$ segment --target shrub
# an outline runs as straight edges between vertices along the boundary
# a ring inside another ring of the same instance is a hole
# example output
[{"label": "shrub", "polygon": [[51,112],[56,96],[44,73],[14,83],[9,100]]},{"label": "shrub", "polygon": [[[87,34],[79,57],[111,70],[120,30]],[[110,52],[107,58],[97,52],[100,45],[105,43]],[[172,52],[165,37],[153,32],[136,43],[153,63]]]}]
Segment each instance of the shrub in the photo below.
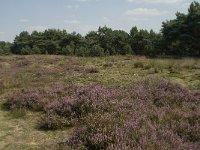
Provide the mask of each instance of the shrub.
[{"label": "shrub", "polygon": [[89,52],[90,56],[99,57],[104,56],[104,49],[98,45],[95,45],[91,47],[90,50],[90,54]]},{"label": "shrub", "polygon": [[143,68],[144,66],[143,62],[135,62],[134,65],[135,68]]},{"label": "shrub", "polygon": [[73,149],[83,149],[81,148],[88,149],[92,149],[97,150],[102,149],[106,149],[109,145],[110,144],[114,143],[114,133],[115,129],[119,123],[114,121],[118,121],[112,115],[112,114],[105,113],[107,114],[99,114],[99,113],[94,116],[89,116],[87,119],[92,121],[87,121],[85,126],[86,127],[77,129],[76,131],[69,140],[65,143],[62,145],[71,145]]},{"label": "shrub", "polygon": [[21,51],[21,55],[29,55],[33,53],[31,48],[28,46],[26,46],[22,48]]},{"label": "shrub", "polygon": [[7,42],[0,41],[0,55],[7,55],[11,54],[11,52],[10,48],[12,44]]},{"label": "shrub", "polygon": [[41,89],[36,89],[32,88],[30,89],[24,89],[17,91],[16,91],[11,95],[9,95],[5,104],[4,105],[5,107],[9,109],[24,109],[39,110],[43,110],[45,105],[51,100],[45,98],[47,94],[45,91]]},{"label": "shrub", "polygon": [[85,72],[88,73],[99,73],[99,70],[98,69],[94,67],[92,67],[85,69]]},{"label": "shrub", "polygon": [[200,109],[200,91],[191,92],[185,87],[162,78],[156,77],[150,77],[125,88],[116,87],[112,89],[105,88],[96,85],[86,86],[67,86],[60,84],[55,85],[45,90],[37,89],[29,89],[17,91],[8,97],[6,106],[11,109],[21,109],[42,110],[44,113],[38,126],[43,129],[58,129],[72,126],[77,127],[69,139],[65,140],[59,144],[61,148],[71,147],[73,149],[107,149],[107,150],[122,149],[198,149],[198,144],[200,140],[200,130],[199,126],[200,122],[199,118],[200,114],[199,107]]},{"label": "shrub", "polygon": [[34,45],[32,49],[32,53],[35,54],[41,54],[42,53],[40,48],[38,46]]},{"label": "shrub", "polygon": [[119,53],[122,55],[132,54],[130,53],[132,53],[132,49],[130,45],[128,44],[124,44],[126,45],[123,45]]},{"label": "shrub", "polygon": [[10,49],[8,48],[1,48],[0,46],[0,55],[7,55],[11,54]]},{"label": "shrub", "polygon": [[[164,79],[156,78],[149,78],[124,91],[122,91],[117,96],[114,103],[110,107],[110,113],[95,113],[84,119],[85,126],[81,129],[77,129],[70,139],[60,145],[64,147],[67,145],[74,149],[107,149],[111,150],[118,149],[149,149],[147,148],[156,149],[197,149],[198,145],[197,143],[200,132],[198,126],[199,122],[196,115],[191,115],[200,107],[194,105],[192,110],[189,103],[194,103],[198,98],[183,86],[173,83]],[[187,117],[185,114],[187,111]]]},{"label": "shrub", "polygon": [[88,53],[90,53],[88,49],[89,48],[83,47],[81,47],[76,50],[76,55],[79,56],[84,57],[85,56],[89,56],[90,54]]},{"label": "shrub", "polygon": [[[45,114],[47,114],[43,117],[50,118],[49,120],[44,118],[40,124],[42,128],[50,129],[54,128],[60,128],[72,125],[75,123],[77,119],[80,119],[85,117],[96,112],[105,112],[110,110],[111,104],[106,100],[113,99],[116,95],[115,90],[110,90],[108,91],[99,86],[90,86],[86,87],[78,87],[74,89],[72,94],[69,98],[69,96],[65,96],[59,99],[53,101],[47,105],[46,104],[45,110]],[[55,117],[55,116],[59,116],[57,121]],[[51,122],[51,119],[53,119],[53,122]]]},{"label": "shrub", "polygon": [[74,49],[73,49],[69,46],[65,46],[67,47],[63,47],[61,52],[59,52],[60,54],[67,55],[73,55],[74,51]]},{"label": "shrub", "polygon": [[71,127],[72,125],[71,121],[66,119],[65,117],[62,117],[56,114],[46,114],[42,116],[38,124],[38,128],[40,129],[47,130],[53,130],[60,129],[68,127]]}]

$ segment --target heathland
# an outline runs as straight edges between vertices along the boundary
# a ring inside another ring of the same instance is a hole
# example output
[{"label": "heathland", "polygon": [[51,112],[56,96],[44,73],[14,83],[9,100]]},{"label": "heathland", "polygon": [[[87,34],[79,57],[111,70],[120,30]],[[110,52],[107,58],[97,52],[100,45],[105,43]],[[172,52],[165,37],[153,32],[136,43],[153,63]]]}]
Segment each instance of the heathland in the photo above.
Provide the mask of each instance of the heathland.
[{"label": "heathland", "polygon": [[4,56],[0,57],[0,101],[1,105],[0,112],[0,149],[6,150],[19,149],[117,149],[200,149],[200,61],[198,58],[169,59],[151,59],[143,57],[131,56],[89,57],[74,57],[51,55],[32,55],[30,56]]},{"label": "heathland", "polygon": [[175,19],[163,22],[160,33],[156,33],[152,30],[148,31],[133,27],[129,33],[122,30],[114,30],[105,26],[99,27],[98,31],[92,31],[84,36],[74,32],[69,34],[66,30],[49,29],[42,32],[35,31],[31,33],[24,31],[17,35],[12,43],[0,41],[0,56],[0,71],[0,150],[45,149],[110,150],[200,150],[200,43],[200,3],[193,1],[190,6],[187,14],[178,12]]}]

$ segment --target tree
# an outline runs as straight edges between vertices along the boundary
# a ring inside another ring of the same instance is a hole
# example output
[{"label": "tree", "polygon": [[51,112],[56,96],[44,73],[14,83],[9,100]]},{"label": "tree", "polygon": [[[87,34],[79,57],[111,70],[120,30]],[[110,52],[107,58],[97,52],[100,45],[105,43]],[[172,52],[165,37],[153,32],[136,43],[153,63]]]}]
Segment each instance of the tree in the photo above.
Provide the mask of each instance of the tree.
[{"label": "tree", "polygon": [[85,56],[87,56],[85,57],[90,56],[90,52],[88,48],[86,47],[79,47],[76,51],[76,55],[79,56],[83,57]]},{"label": "tree", "polygon": [[126,55],[127,54],[131,54],[131,47],[129,43],[130,43],[129,40],[129,34],[127,32],[120,30],[115,30],[113,31],[114,35],[114,39],[113,46],[115,50],[116,54]]},{"label": "tree", "polygon": [[48,41],[45,42],[45,47],[46,53],[51,54],[56,54],[59,48],[56,42],[48,40]]},{"label": "tree", "polygon": [[28,32],[26,31],[24,31],[20,33],[18,37],[17,35],[16,38],[15,38],[13,46],[11,48],[12,53],[17,54],[22,54],[21,50],[27,46],[31,47],[32,46],[31,43],[31,38]]},{"label": "tree", "polygon": [[176,15],[176,19],[164,22],[163,23],[161,31],[163,35],[163,40],[161,48],[164,49],[165,53],[168,55],[188,56],[200,56],[200,46],[198,42],[199,40],[200,42],[200,4],[197,2],[192,2],[188,10],[188,14],[185,14],[177,12]]},{"label": "tree", "polygon": [[89,55],[95,57],[99,57],[104,56],[104,49],[99,45],[95,45],[90,48],[90,52]]},{"label": "tree", "polygon": [[99,27],[97,31],[90,31],[86,36],[82,36],[82,35],[75,32],[69,33],[65,30],[49,29],[42,32],[34,31],[30,34],[26,31],[21,32],[20,34],[15,37],[14,44],[0,43],[0,54],[9,54],[11,50],[11,52],[15,54],[60,54],[64,55],[93,56],[118,55],[124,55],[131,54],[151,56],[152,57],[160,55],[188,56],[200,56],[200,43],[199,45],[200,37],[200,4],[195,1],[190,4],[187,15],[179,12],[176,13],[176,18],[162,23],[161,33],[156,33],[152,30],[148,31],[134,27],[131,29],[129,34],[122,30],[114,30],[105,26],[103,27]]},{"label": "tree", "polygon": [[130,36],[130,44],[133,52],[135,53],[135,52],[138,48],[137,47],[137,43],[136,36],[138,35],[138,31],[137,27],[132,27],[129,34]]},{"label": "tree", "polygon": [[67,55],[73,55],[74,53],[75,46],[73,42],[70,43],[70,44],[65,47],[62,48],[62,51],[58,54]]},{"label": "tree", "polygon": [[22,54],[20,55],[29,55],[33,54],[32,51],[32,49],[27,45],[22,48],[20,53]]},{"label": "tree", "polygon": [[97,31],[99,43],[102,48],[104,48],[104,53],[106,53],[108,55],[112,55],[116,54],[116,52],[114,46],[114,39],[115,41],[114,33],[112,29],[105,26],[103,27],[99,27],[98,32]]},{"label": "tree", "polygon": [[99,37],[98,33],[94,31],[90,31],[85,37],[86,43],[89,48],[95,45],[101,44],[99,42]]}]

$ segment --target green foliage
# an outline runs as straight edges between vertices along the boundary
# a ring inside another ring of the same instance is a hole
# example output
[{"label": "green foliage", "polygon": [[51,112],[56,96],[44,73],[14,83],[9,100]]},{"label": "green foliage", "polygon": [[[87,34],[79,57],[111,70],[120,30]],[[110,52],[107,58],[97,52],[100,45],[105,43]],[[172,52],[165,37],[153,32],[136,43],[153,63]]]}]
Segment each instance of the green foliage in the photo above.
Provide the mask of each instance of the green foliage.
[{"label": "green foliage", "polygon": [[124,55],[133,53],[130,45],[128,44],[124,44],[122,47],[121,51],[120,52],[121,55]]},{"label": "green foliage", "polygon": [[152,30],[150,30],[150,32],[146,30],[138,30],[137,27],[133,27],[130,32],[130,34],[131,40],[130,38],[131,47],[134,53],[138,55],[144,55],[154,57],[154,56],[159,54],[159,44],[158,44],[160,41],[161,35],[156,33]]},{"label": "green foliage", "polygon": [[8,55],[12,52],[10,52],[11,43],[8,43],[7,41],[7,43],[3,41],[0,41],[0,55]]},{"label": "green foliage", "polygon": [[36,54],[41,54],[41,51],[39,47],[34,45],[32,49],[32,52]]},{"label": "green foliage", "polygon": [[179,13],[179,11],[176,15],[176,19],[164,22],[163,23],[161,31],[163,35],[163,42],[161,47],[165,52],[166,55],[185,56],[200,56],[200,46],[198,42],[200,39],[200,23],[199,25],[200,19],[200,4],[197,2],[192,2],[189,8],[188,13],[188,14]]},{"label": "green foliage", "polygon": [[105,26],[100,28],[96,31],[90,31],[85,37],[75,32],[69,33],[65,30],[48,29],[43,32],[34,31],[30,34],[29,32],[25,31],[21,32],[18,36],[15,37],[13,44],[2,42],[0,44],[0,55],[10,54],[10,50],[14,54],[20,54],[24,55],[35,54],[54,54],[84,56],[92,56],[96,57],[100,56],[117,55],[125,55],[130,54],[143,55],[153,57],[157,56],[162,55],[168,56],[169,55],[181,57],[182,56],[200,56],[200,43],[199,45],[200,37],[200,3],[193,1],[190,6],[186,15],[177,11],[175,19],[163,22],[161,32],[156,34],[153,30],[148,31],[134,27],[131,29],[129,34],[122,30],[114,30]]},{"label": "green foliage", "polygon": [[58,53],[58,54],[67,55],[72,55],[74,50],[68,45],[68,46],[61,48],[63,49],[59,52]]},{"label": "green foliage", "polygon": [[98,45],[95,45],[91,47],[90,50],[90,56],[99,57],[100,56],[104,56],[104,49]]},{"label": "green foliage", "polygon": [[112,55],[115,54],[114,45],[114,34],[112,29],[105,26],[103,27],[99,27],[97,34],[98,35],[99,43],[102,48],[104,48],[104,49],[107,53],[108,54]]},{"label": "green foliage", "polygon": [[86,56],[90,56],[90,54],[89,50],[85,47],[79,47],[76,51],[76,55],[79,56],[83,57]]},{"label": "green foliage", "polygon": [[32,54],[32,49],[30,47],[26,45],[26,46],[21,49],[21,54],[24,55],[28,55]]}]

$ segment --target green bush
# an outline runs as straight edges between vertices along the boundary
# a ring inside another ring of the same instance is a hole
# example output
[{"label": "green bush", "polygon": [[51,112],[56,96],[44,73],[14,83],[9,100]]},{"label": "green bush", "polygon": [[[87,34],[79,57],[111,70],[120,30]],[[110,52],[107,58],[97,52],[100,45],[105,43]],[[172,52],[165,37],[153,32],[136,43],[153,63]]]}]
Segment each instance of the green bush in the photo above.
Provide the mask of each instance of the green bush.
[{"label": "green bush", "polygon": [[133,53],[132,52],[132,50],[130,45],[127,44],[123,46],[120,52],[121,55],[125,55]]},{"label": "green bush", "polygon": [[0,41],[0,55],[7,55],[11,54],[11,53],[10,49],[11,45],[12,44],[4,42]]},{"label": "green bush", "polygon": [[28,55],[32,54],[32,49],[28,46],[26,46],[21,49],[21,54],[24,55]]},{"label": "green bush", "polygon": [[81,47],[77,49],[76,52],[77,57],[78,56],[83,56],[81,57],[88,56],[89,56],[89,52],[87,48],[85,47]]},{"label": "green bush", "polygon": [[59,52],[59,54],[68,55],[73,55],[74,51],[74,49],[69,45],[67,46],[62,48],[61,52]]},{"label": "green bush", "polygon": [[0,48],[0,55],[9,55],[10,53],[10,49],[5,48],[5,49]]},{"label": "green bush", "polygon": [[41,50],[38,46],[34,45],[32,49],[32,52],[35,54],[41,54]]},{"label": "green bush", "polygon": [[96,57],[99,57],[104,56],[104,49],[98,45],[95,45],[91,47],[90,50],[90,54],[89,52],[90,56]]}]

